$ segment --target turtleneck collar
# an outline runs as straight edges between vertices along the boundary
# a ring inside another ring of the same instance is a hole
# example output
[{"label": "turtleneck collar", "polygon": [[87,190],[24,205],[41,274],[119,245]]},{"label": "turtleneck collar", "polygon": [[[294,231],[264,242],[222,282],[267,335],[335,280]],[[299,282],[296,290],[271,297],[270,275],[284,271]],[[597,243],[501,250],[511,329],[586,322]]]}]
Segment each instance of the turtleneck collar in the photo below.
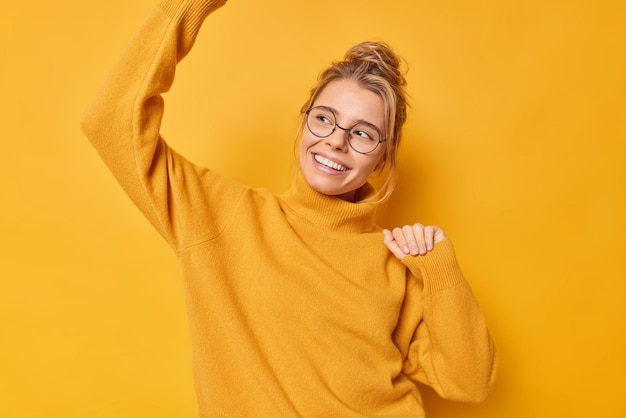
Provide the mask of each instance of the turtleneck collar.
[{"label": "turtleneck collar", "polygon": [[[335,196],[325,195],[314,190],[306,181],[302,173],[298,170],[291,188],[279,197],[280,202],[288,207],[300,217],[321,228],[334,230],[338,232],[360,233],[374,231],[377,203],[352,203]],[[360,196],[368,197],[375,193],[374,187],[367,183],[356,192]]]}]

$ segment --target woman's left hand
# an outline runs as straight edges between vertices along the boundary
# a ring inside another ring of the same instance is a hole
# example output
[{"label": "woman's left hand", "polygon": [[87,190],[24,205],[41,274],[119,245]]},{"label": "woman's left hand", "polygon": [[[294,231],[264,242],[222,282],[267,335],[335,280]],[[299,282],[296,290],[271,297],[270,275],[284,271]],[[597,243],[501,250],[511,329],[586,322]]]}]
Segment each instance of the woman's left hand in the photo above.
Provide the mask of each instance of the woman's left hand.
[{"label": "woman's left hand", "polygon": [[435,244],[443,240],[445,237],[444,231],[440,228],[436,226],[424,226],[421,224],[417,223],[413,225],[406,225],[402,227],[397,227],[392,230],[384,229],[383,231],[385,244],[389,249],[399,260],[410,254],[415,256],[426,254],[433,249]]}]

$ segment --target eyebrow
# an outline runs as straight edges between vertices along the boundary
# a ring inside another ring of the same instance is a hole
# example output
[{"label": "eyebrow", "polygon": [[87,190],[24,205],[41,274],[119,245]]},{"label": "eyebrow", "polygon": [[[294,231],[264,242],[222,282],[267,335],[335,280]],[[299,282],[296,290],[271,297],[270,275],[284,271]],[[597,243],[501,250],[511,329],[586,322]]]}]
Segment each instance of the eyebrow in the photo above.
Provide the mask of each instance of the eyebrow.
[{"label": "eyebrow", "polygon": [[[372,127],[372,128],[376,129],[381,137],[382,139],[382,130],[379,128],[374,124],[368,121],[362,119],[358,119],[352,126],[354,126],[362,123]],[[340,112],[336,109],[330,106],[323,105],[319,105],[317,106],[330,110],[337,118],[337,115],[341,115],[341,112]],[[337,121],[334,122],[337,123]]]}]

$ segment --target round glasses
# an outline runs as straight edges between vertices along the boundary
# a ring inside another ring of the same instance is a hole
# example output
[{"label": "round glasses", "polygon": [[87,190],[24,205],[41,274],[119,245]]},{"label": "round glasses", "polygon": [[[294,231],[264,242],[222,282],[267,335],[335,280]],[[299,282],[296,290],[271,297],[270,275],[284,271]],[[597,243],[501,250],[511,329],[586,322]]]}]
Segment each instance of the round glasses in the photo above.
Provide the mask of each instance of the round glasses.
[{"label": "round glasses", "polygon": [[317,137],[324,138],[329,136],[338,128],[344,131],[348,132],[348,142],[351,148],[358,153],[365,154],[373,152],[383,140],[377,127],[367,122],[360,122],[349,128],[343,128],[336,123],[336,117],[331,109],[323,106],[317,106],[306,111],[306,123],[310,132]]}]

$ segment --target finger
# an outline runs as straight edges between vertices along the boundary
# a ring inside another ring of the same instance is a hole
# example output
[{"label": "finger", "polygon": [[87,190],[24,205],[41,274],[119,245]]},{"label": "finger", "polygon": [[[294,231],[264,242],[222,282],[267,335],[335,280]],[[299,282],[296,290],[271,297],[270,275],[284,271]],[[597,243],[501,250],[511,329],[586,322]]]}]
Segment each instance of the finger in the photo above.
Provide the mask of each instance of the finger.
[{"label": "finger", "polygon": [[440,242],[444,240],[446,237],[445,233],[444,232],[441,228],[437,228],[434,235],[434,242],[435,244]]},{"label": "finger", "polygon": [[409,225],[402,226],[402,231],[408,246],[409,250],[412,255],[418,255],[420,251],[419,248],[419,235],[414,233],[413,227]]},{"label": "finger", "polygon": [[422,224],[416,223],[411,228],[417,247],[416,253],[414,255],[424,255],[428,252],[427,248],[424,231],[424,227]]},{"label": "finger", "polygon": [[438,228],[435,226],[428,226],[424,228],[424,237],[426,245],[427,250],[430,251],[433,249],[434,245],[434,238],[435,232]]},{"label": "finger", "polygon": [[383,240],[388,249],[389,249],[396,258],[401,259],[406,255],[401,249],[398,245],[393,236],[392,232],[387,229],[383,229]]},{"label": "finger", "polygon": [[397,227],[392,230],[392,234],[394,239],[401,250],[406,254],[410,254],[410,248],[402,228]]}]

